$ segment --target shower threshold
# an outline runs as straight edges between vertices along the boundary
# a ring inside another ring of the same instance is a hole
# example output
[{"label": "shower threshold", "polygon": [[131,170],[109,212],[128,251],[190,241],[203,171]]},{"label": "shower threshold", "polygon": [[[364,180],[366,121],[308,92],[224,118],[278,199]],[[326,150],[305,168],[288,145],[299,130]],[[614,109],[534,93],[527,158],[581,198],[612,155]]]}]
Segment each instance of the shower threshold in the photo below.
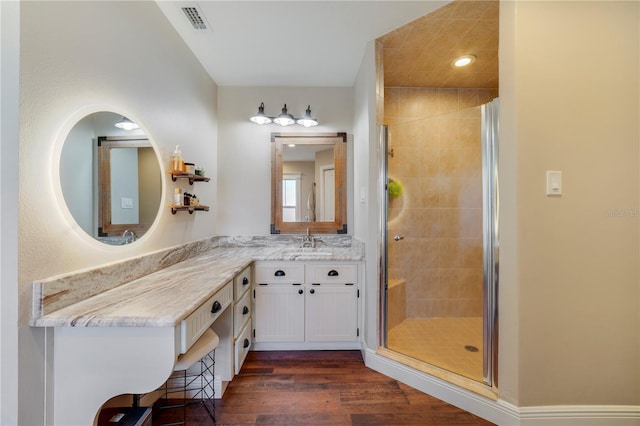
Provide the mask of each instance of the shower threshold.
[{"label": "shower threshold", "polygon": [[387,348],[379,347],[376,351],[376,353],[386,358],[433,377],[437,378],[474,393],[494,401],[497,401],[497,390],[482,383],[441,368],[431,364],[424,362],[403,354]]}]

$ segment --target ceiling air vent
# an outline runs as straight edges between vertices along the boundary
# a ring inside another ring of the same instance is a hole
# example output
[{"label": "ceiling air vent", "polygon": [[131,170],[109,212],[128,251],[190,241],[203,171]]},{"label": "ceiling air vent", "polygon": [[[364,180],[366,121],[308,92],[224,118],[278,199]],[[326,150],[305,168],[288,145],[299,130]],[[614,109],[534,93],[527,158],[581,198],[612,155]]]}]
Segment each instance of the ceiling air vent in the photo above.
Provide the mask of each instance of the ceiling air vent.
[{"label": "ceiling air vent", "polygon": [[189,7],[181,7],[182,10],[194,29],[200,31],[205,31],[209,29],[203,15],[199,9],[193,5]]}]

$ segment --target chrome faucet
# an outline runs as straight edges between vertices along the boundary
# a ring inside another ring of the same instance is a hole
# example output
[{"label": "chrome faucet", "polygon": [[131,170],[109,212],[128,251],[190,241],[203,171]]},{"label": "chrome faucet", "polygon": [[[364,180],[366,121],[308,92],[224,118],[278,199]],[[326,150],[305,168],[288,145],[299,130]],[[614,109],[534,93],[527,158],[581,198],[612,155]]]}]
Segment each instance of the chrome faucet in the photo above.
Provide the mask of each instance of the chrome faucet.
[{"label": "chrome faucet", "polygon": [[123,236],[124,242],[124,244],[129,244],[135,241],[136,237],[133,231],[128,229],[126,229],[123,233],[122,238]]},{"label": "chrome faucet", "polygon": [[306,230],[306,234],[302,238],[301,247],[303,248],[308,247],[315,248],[316,244],[316,238],[310,234],[308,227]]}]

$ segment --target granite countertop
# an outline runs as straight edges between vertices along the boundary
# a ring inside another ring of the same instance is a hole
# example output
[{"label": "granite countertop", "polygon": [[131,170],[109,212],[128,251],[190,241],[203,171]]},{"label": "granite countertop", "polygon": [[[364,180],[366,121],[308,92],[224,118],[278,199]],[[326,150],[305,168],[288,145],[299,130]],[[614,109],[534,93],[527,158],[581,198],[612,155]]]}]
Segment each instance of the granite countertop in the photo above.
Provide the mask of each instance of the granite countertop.
[{"label": "granite countertop", "polygon": [[289,246],[269,247],[261,247],[236,245],[228,247],[216,247],[199,254],[112,288],[50,312],[32,318],[30,325],[36,327],[174,327],[254,261],[359,261],[363,259],[362,249],[358,247],[324,247],[315,249],[301,248]]}]

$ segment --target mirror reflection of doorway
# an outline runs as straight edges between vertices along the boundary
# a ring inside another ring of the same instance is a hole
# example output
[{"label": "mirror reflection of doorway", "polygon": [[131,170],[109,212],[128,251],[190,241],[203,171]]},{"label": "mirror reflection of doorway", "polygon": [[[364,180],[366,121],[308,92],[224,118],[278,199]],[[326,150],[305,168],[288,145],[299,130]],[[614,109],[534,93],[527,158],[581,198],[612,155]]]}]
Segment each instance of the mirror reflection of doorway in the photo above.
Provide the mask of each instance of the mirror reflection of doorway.
[{"label": "mirror reflection of doorway", "polygon": [[284,222],[322,222],[327,221],[331,222],[335,220],[335,171],[333,146],[327,145],[303,145],[297,144],[285,146],[283,151],[282,198],[282,217]]},{"label": "mirror reflection of doorway", "polygon": [[333,167],[322,168],[322,184],[319,192],[322,199],[322,205],[321,214],[318,218],[319,221],[335,221],[335,171]]}]

